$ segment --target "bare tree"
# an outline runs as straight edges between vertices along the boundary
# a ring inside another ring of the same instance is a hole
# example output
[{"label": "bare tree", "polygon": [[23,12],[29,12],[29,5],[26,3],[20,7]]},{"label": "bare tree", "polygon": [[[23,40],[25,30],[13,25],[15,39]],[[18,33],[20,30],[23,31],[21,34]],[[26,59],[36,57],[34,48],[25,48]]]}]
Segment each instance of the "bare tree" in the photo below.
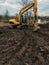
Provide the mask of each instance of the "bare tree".
[{"label": "bare tree", "polygon": [[9,15],[8,9],[7,11],[6,9],[5,15],[5,19],[8,20],[9,18],[8,14]]},{"label": "bare tree", "polygon": [[28,1],[29,0],[22,0],[22,4],[23,6],[27,5]]}]

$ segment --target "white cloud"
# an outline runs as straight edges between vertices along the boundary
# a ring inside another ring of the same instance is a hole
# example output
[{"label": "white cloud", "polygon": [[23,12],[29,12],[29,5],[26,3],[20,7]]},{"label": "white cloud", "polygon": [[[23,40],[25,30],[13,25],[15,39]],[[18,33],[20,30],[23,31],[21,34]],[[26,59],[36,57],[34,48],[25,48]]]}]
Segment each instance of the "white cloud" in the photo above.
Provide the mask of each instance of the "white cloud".
[{"label": "white cloud", "polygon": [[[8,9],[8,11],[12,14],[18,13],[22,7],[22,6],[23,5],[19,4],[23,1],[19,0],[0,0],[0,12],[4,12],[1,10],[5,10]],[[49,15],[48,12],[49,14],[49,6],[48,8],[49,4],[49,0],[38,0],[38,14],[41,15]],[[29,2],[34,0],[28,0]],[[19,2],[19,3],[18,3],[18,2]]]},{"label": "white cloud", "polygon": [[6,6],[13,8],[17,8],[18,9],[22,7],[20,4],[11,4],[7,1],[3,2],[5,3],[0,3],[0,5],[7,7]]},{"label": "white cloud", "polygon": [[38,0],[38,14],[40,15],[44,15],[42,16],[46,15],[49,15],[49,6],[48,8],[49,4],[49,0]]},{"label": "white cloud", "polygon": [[[3,2],[0,2],[0,6],[1,6],[0,12],[2,12],[3,13],[3,10],[1,9],[6,8],[4,9],[5,10],[7,9],[10,12],[10,14],[15,14],[15,13],[18,13],[21,8],[22,8],[22,5],[19,4],[19,3],[15,3],[19,1],[17,0],[14,1],[14,0],[7,0]],[[2,11],[1,10],[2,10]],[[5,12],[5,11],[4,11]]]}]

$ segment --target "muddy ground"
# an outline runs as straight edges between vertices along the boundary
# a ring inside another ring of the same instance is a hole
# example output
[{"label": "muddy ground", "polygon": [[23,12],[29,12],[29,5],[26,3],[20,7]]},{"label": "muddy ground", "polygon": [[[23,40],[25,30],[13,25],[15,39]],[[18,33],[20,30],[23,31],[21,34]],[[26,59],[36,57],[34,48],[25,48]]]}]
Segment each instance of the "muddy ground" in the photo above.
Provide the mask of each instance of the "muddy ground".
[{"label": "muddy ground", "polygon": [[30,27],[27,29],[13,29],[6,27],[0,27],[0,65],[49,65],[49,24],[45,25],[41,25],[40,31],[39,29],[37,32],[33,32],[32,27]]}]

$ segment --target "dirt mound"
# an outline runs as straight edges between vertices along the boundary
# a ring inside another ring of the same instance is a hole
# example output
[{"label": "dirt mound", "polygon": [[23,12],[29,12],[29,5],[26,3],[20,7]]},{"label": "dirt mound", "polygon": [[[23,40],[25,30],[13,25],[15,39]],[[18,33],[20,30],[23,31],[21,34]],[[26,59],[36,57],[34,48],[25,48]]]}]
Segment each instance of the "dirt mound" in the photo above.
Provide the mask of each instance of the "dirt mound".
[{"label": "dirt mound", "polygon": [[39,31],[35,32],[32,31],[32,28],[24,29],[23,30],[17,29],[11,29],[7,27],[4,27],[0,28],[0,65],[49,65],[49,25],[45,25],[48,27],[41,27],[41,29]]}]

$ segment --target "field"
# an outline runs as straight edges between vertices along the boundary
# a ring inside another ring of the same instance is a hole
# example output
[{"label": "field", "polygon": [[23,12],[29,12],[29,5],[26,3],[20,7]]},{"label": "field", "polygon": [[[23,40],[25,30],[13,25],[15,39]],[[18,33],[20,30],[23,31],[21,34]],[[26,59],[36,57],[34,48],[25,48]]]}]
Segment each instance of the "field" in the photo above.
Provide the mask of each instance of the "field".
[{"label": "field", "polygon": [[38,32],[33,32],[33,31],[32,27],[30,27],[26,29],[18,29],[10,28],[6,26],[7,27],[2,27],[1,25],[0,30],[0,65],[49,65],[49,24],[44,24],[46,25],[39,25],[41,26],[40,30],[36,31]]}]

